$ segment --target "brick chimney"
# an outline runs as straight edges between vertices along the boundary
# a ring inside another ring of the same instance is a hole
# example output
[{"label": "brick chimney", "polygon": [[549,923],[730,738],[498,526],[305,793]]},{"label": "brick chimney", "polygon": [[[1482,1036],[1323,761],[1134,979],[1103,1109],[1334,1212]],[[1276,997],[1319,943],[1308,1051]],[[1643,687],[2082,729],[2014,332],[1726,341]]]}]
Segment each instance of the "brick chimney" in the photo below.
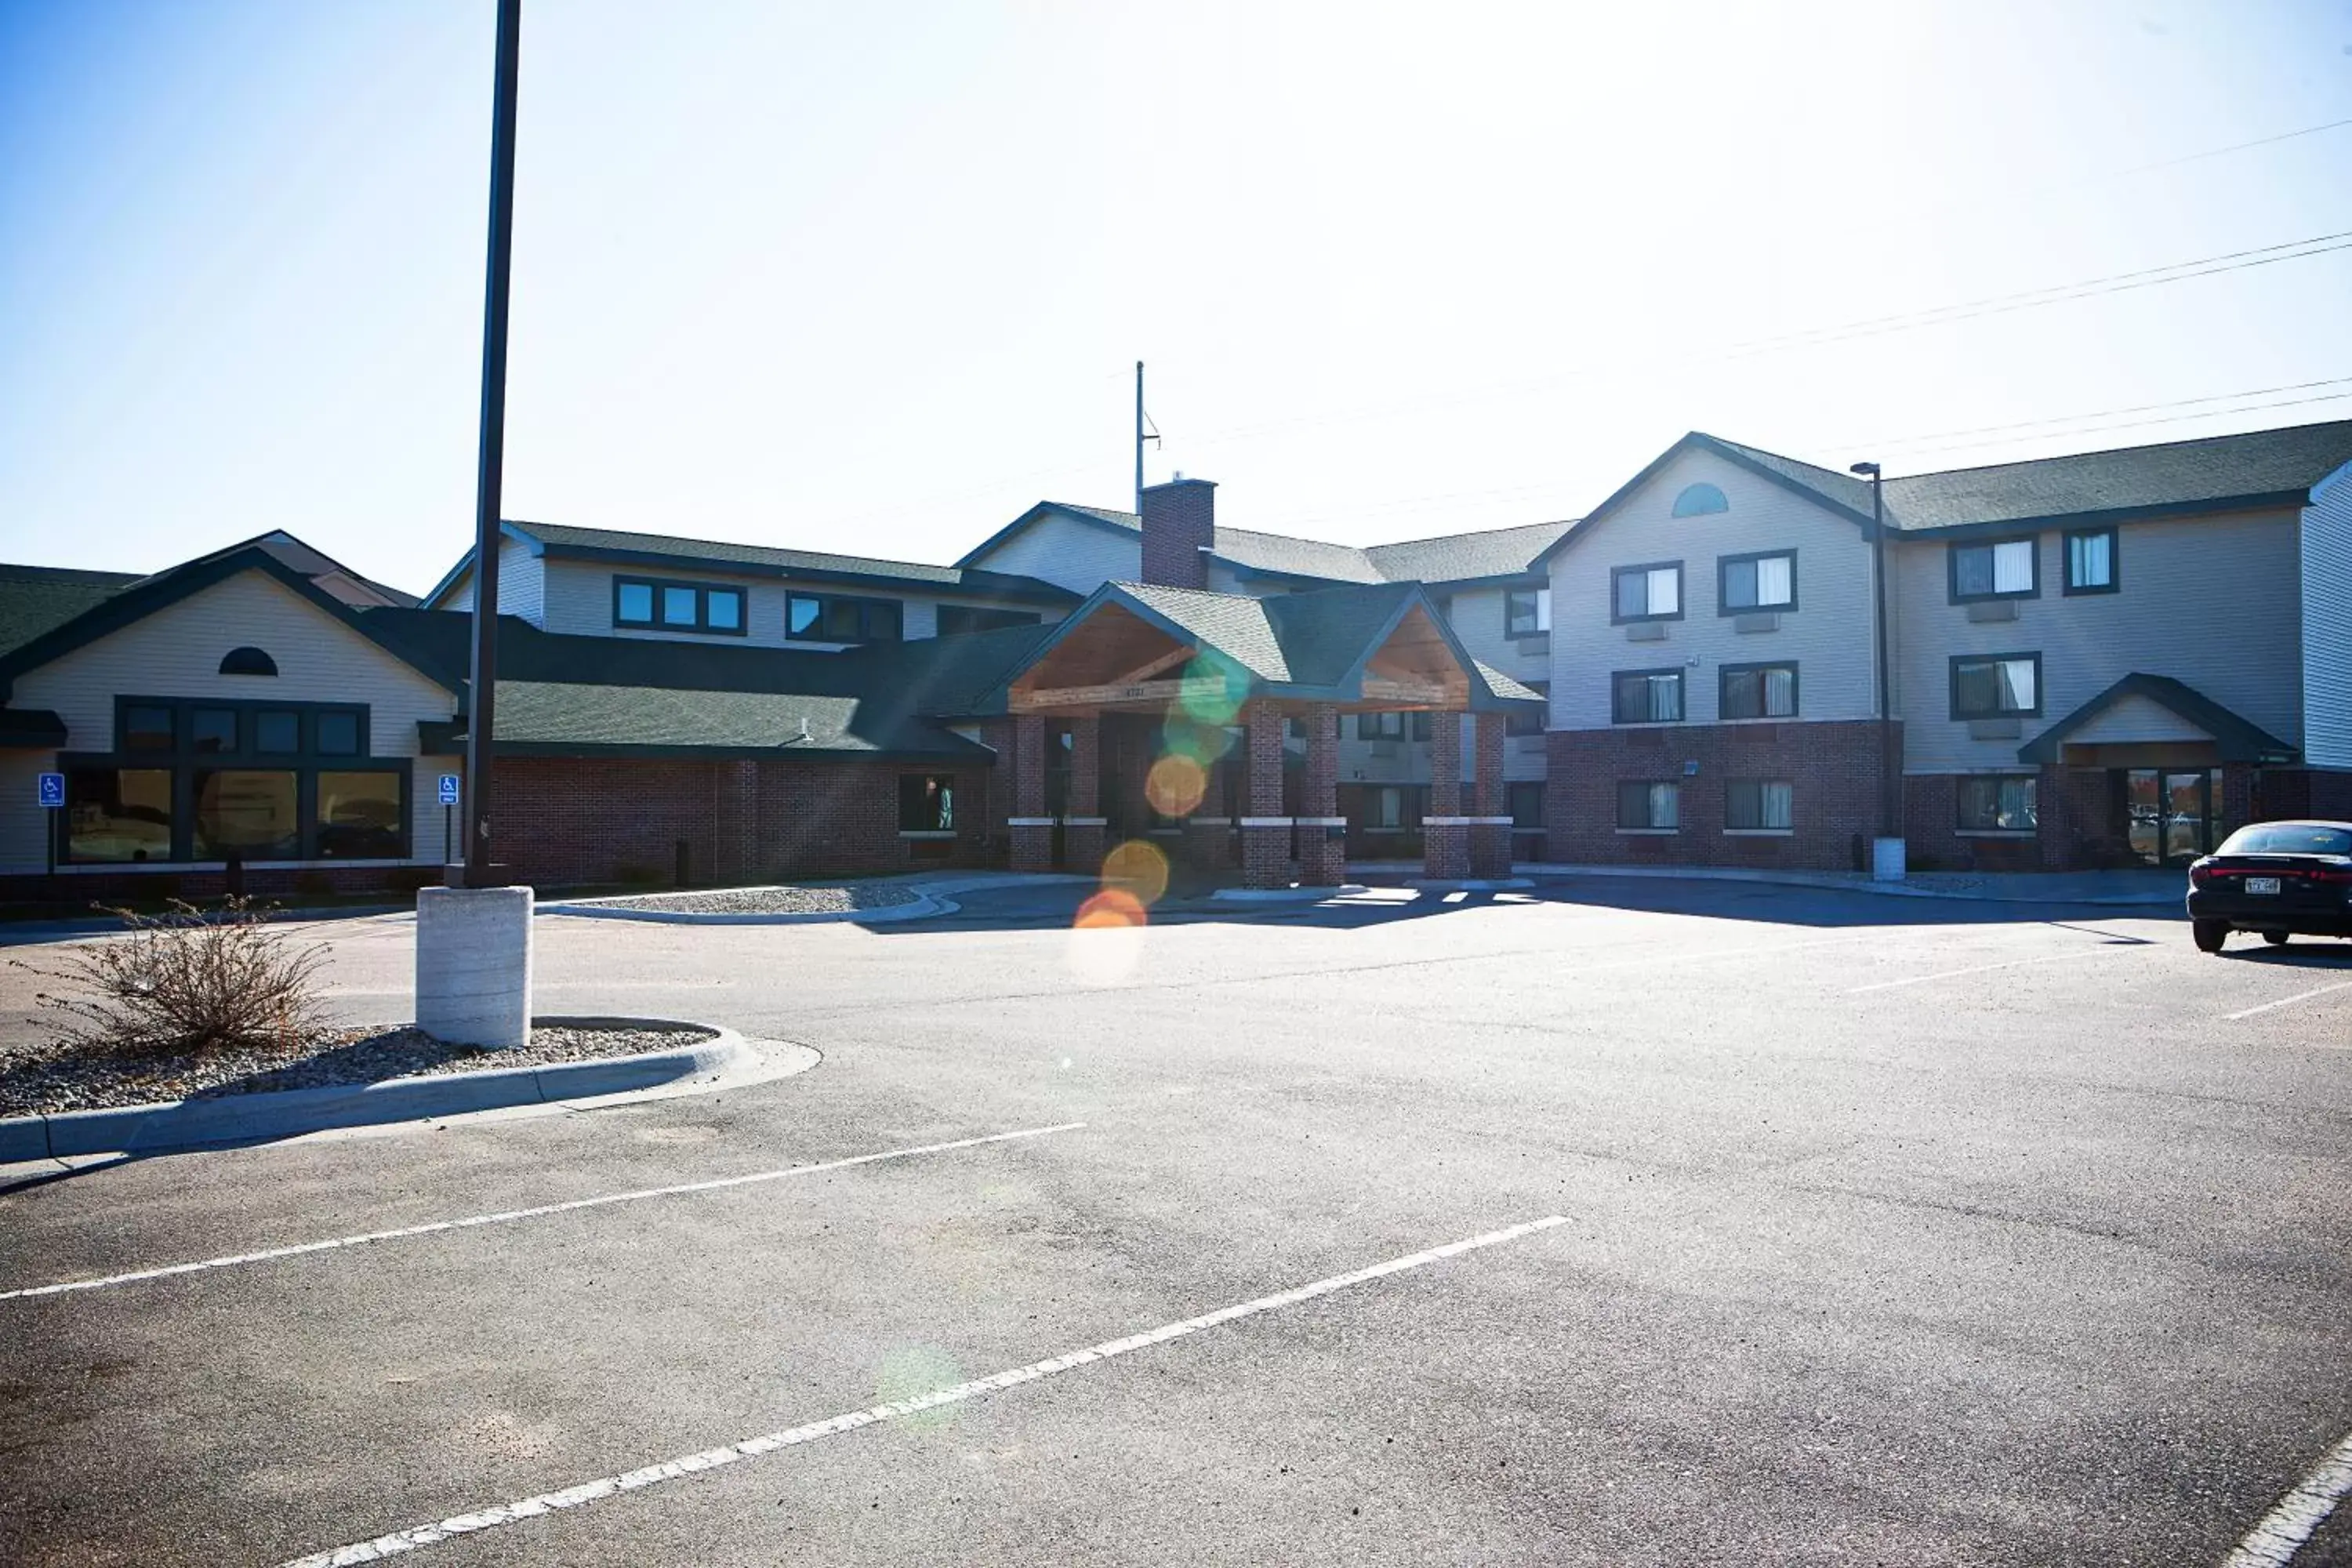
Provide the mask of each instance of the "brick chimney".
[{"label": "brick chimney", "polygon": [[1207,552],[1213,543],[1213,482],[1180,476],[1168,482],[1146,488],[1141,494],[1141,578],[1148,584],[1203,590],[1207,581]]}]

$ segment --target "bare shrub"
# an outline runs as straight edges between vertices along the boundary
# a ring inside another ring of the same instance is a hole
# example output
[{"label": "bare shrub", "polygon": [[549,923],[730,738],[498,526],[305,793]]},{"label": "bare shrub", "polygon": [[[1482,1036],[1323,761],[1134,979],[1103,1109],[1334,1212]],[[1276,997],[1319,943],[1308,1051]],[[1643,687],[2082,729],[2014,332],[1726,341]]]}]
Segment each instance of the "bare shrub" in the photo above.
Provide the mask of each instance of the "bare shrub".
[{"label": "bare shrub", "polygon": [[163,916],[112,910],[129,927],[125,935],[69,947],[52,967],[12,959],[12,965],[59,984],[60,991],[36,993],[43,1020],[68,1048],[102,1051],[196,1052],[234,1047],[289,1046],[317,1032],[323,1020],[317,974],[326,949],[268,923],[268,908],[234,896],[212,912],[175,899]]}]

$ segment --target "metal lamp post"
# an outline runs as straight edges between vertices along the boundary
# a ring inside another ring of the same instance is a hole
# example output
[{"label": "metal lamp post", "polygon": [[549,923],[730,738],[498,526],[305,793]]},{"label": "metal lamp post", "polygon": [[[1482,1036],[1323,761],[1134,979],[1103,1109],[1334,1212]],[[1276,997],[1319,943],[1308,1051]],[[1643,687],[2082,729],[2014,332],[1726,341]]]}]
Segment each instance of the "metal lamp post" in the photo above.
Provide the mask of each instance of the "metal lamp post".
[{"label": "metal lamp post", "polygon": [[1875,676],[1879,755],[1878,771],[1879,819],[1877,838],[1874,846],[1872,870],[1874,879],[1899,880],[1904,875],[1904,840],[1900,832],[1895,779],[1895,758],[1892,727],[1886,588],[1885,531],[1882,465],[1872,460],[1851,464],[1849,471],[1870,479],[1873,503],[1872,534]]}]

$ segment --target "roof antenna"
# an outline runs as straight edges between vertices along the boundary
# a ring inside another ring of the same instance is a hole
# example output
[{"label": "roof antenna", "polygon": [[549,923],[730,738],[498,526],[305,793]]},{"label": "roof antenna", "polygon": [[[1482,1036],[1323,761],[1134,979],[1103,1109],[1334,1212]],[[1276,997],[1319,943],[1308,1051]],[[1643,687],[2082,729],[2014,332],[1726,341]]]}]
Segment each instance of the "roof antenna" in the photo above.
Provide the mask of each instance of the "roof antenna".
[{"label": "roof antenna", "polygon": [[1145,488],[1144,450],[1146,442],[1161,443],[1160,435],[1146,413],[1144,404],[1144,362],[1138,361],[1135,366],[1135,510],[1139,521],[1143,508],[1143,492]]}]

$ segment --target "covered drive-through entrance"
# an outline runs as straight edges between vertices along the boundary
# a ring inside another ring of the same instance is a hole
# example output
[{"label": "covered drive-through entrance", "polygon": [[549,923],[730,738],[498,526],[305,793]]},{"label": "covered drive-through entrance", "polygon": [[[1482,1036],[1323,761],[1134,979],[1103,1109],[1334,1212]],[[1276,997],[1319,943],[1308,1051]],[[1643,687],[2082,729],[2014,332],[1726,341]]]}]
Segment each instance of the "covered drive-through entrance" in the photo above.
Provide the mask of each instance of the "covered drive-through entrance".
[{"label": "covered drive-through entrance", "polygon": [[1337,805],[1340,712],[1416,710],[1449,716],[1433,726],[1430,808],[1423,822],[1426,874],[1445,879],[1507,875],[1511,824],[1501,779],[1506,717],[1513,711],[1542,712],[1538,695],[1466,655],[1414,584],[1389,584],[1259,598],[1153,584],[1109,584],[1097,590],[1009,675],[1000,691],[1012,741],[1011,862],[1015,868],[1093,870],[1102,866],[1113,835],[1150,834],[1200,867],[1238,866],[1244,887],[1336,886],[1343,879],[1346,824]]}]

